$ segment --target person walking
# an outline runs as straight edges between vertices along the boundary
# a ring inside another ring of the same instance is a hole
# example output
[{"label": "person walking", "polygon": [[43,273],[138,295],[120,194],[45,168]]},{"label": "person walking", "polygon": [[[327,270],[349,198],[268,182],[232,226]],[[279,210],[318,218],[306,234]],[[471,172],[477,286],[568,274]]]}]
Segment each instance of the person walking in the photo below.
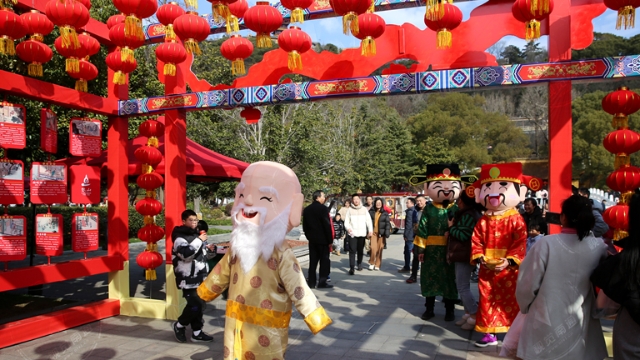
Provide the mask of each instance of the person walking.
[{"label": "person walking", "polygon": [[363,257],[364,243],[366,237],[371,237],[373,233],[373,227],[370,215],[365,207],[363,207],[360,201],[360,197],[355,193],[352,197],[352,202],[350,207],[346,214],[345,224],[345,228],[349,237],[349,246],[350,250],[349,255],[349,260],[350,266],[349,275],[354,275],[354,270],[356,266],[356,252],[357,254],[357,270],[360,271],[363,269],[361,264]]},{"label": "person walking", "polygon": [[[427,198],[422,194],[418,194],[415,199],[415,206],[416,216],[415,221],[413,225],[413,234],[417,231],[419,219],[421,218],[423,210],[427,203]],[[414,247],[412,242],[411,245],[413,255],[413,259],[411,263],[411,276],[405,281],[410,284],[417,282],[417,276],[420,268],[420,264],[417,252],[417,247]],[[405,223],[406,221],[406,215],[405,217]],[[405,259],[406,262],[406,256]]]},{"label": "person walking", "polygon": [[595,300],[593,287],[589,278],[593,271],[606,256],[606,247],[602,239],[594,237],[591,231],[595,222],[589,200],[578,195],[572,195],[563,202],[560,217],[562,228],[561,233],[542,237],[526,256],[520,265],[516,291],[516,299],[521,313],[526,314],[519,338],[517,356],[523,360],[538,359],[561,359],[602,360],[608,356],[599,319],[592,318],[592,307]]},{"label": "person walking", "polygon": [[379,197],[376,197],[372,207],[369,211],[372,220],[373,228],[373,234],[371,237],[371,256],[369,262],[369,270],[380,270],[385,239],[389,237],[391,228],[389,214],[384,208],[383,200]]},{"label": "person walking", "polygon": [[[325,195],[322,191],[318,190],[312,194],[313,202],[303,210],[303,230],[309,242],[309,265],[307,282],[310,288],[316,288],[316,280],[318,278],[317,288],[333,288],[333,285],[326,283],[330,272],[330,246],[332,245],[334,236],[328,207],[323,205],[325,200]],[[319,277],[316,278],[316,270],[320,263],[319,272]]]},{"label": "person walking", "polygon": [[340,256],[341,245],[340,244],[344,238],[346,233],[344,226],[344,221],[339,213],[335,215],[333,222],[334,235],[333,246],[333,250],[334,248],[333,254]]},{"label": "person walking", "polygon": [[[415,207],[415,198],[408,198],[405,203],[406,207],[405,214],[405,223],[403,236],[404,240],[404,267],[397,271],[401,273],[407,273],[411,271],[411,255],[413,252],[413,242],[415,235],[415,229],[419,219]],[[415,282],[416,278],[411,276],[407,281],[409,283]],[[417,256],[414,255],[414,260],[417,260]]]}]

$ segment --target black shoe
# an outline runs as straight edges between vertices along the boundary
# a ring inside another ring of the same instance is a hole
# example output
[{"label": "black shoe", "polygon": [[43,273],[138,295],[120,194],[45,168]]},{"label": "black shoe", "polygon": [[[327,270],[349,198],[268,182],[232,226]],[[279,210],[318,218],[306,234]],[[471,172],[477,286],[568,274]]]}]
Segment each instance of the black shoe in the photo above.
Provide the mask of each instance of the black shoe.
[{"label": "black shoe", "polygon": [[431,319],[436,316],[435,315],[433,310],[427,310],[422,314],[421,319],[426,321]]},{"label": "black shoe", "polygon": [[324,283],[319,283],[317,287],[318,288],[327,288],[325,289],[333,288],[334,286],[330,284]]},{"label": "black shoe", "polygon": [[363,268],[360,264],[357,268],[358,271],[362,271],[363,269]]},{"label": "black shoe", "polygon": [[454,311],[447,311],[445,315],[444,320],[445,321],[449,322],[455,320],[455,316]]},{"label": "black shoe", "polygon": [[207,334],[203,331],[200,331],[200,334],[196,336],[192,334],[192,336],[191,338],[192,342],[211,342],[215,339],[213,337]]},{"label": "black shoe", "polygon": [[307,281],[307,283],[309,287],[309,288],[314,289],[316,286],[315,282],[312,283],[312,282]]},{"label": "black shoe", "polygon": [[187,341],[185,333],[185,328],[178,328],[177,326],[178,322],[174,322],[172,325],[173,331],[174,329],[174,334],[177,341],[181,343],[186,343]]},{"label": "black shoe", "polygon": [[383,249],[387,249],[387,245],[384,245]]},{"label": "black shoe", "polygon": [[353,268],[349,270],[348,274],[350,275],[354,275],[354,269]]}]

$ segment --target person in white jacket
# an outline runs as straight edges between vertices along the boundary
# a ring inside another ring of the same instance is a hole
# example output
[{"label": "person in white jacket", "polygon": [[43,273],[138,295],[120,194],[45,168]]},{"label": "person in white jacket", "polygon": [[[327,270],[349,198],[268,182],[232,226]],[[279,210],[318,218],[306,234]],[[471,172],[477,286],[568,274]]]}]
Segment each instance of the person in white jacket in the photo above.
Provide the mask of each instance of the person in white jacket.
[{"label": "person in white jacket", "polygon": [[356,193],[352,197],[351,205],[346,213],[345,220],[345,228],[348,234],[349,246],[351,250],[349,253],[350,266],[349,275],[354,275],[356,255],[357,250],[357,270],[362,271],[363,269],[361,264],[363,259],[363,253],[365,238],[372,236],[373,226],[368,210],[362,206],[360,198]]}]

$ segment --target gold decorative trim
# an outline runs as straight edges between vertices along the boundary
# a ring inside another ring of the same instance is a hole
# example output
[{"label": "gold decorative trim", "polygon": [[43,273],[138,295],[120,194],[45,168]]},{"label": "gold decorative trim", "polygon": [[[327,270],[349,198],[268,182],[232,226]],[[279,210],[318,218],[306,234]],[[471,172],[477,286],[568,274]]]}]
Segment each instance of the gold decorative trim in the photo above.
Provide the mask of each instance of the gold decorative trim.
[{"label": "gold decorative trim", "polygon": [[219,296],[220,294],[214,292],[207,288],[207,287],[204,282],[202,283],[201,283],[197,289],[197,293],[200,298],[207,302],[209,302],[213,300]]},{"label": "gold decorative trim", "polygon": [[485,254],[486,258],[491,259],[500,259],[505,258],[507,251],[507,249],[495,249],[489,248],[485,250]]},{"label": "gold decorative trim", "polygon": [[475,331],[477,332],[484,333],[505,333],[509,331],[510,326],[487,327],[485,327],[476,325],[475,327]]},{"label": "gold decorative trim", "polygon": [[484,184],[488,182],[504,181],[518,183],[516,184],[521,184],[521,179],[519,178],[501,177],[497,177],[495,178],[486,178],[481,180],[481,184]]},{"label": "gold decorative trim", "polygon": [[318,307],[307,316],[304,319],[305,322],[314,335],[321,331],[325,328],[332,323],[332,321],[327,314],[323,307]]},{"label": "gold decorative trim", "polygon": [[521,264],[521,260],[517,258],[512,256],[509,256],[508,255],[507,260],[511,259],[519,266]]},{"label": "gold decorative trim", "polygon": [[225,316],[239,321],[261,326],[272,328],[288,328],[291,317],[291,311],[287,312],[260,308],[244,304],[231,300],[227,300],[226,312]]},{"label": "gold decorative trim", "polygon": [[509,217],[513,215],[519,214],[518,211],[512,208],[512,209],[507,210],[503,213],[499,215],[484,215],[486,216],[491,220],[495,221],[500,220],[504,218]]},{"label": "gold decorative trim", "polygon": [[428,236],[426,240],[426,245],[429,246],[442,246],[447,245],[447,241],[445,237],[443,236],[438,236],[432,235],[434,236]]},{"label": "gold decorative trim", "polygon": [[484,258],[484,254],[474,254],[476,255],[472,255],[470,261],[471,265],[476,265],[476,263],[475,261],[479,258]]},{"label": "gold decorative trim", "polygon": [[416,246],[423,248],[425,248],[427,244],[427,239],[421,237],[416,235],[414,238],[413,244]]}]

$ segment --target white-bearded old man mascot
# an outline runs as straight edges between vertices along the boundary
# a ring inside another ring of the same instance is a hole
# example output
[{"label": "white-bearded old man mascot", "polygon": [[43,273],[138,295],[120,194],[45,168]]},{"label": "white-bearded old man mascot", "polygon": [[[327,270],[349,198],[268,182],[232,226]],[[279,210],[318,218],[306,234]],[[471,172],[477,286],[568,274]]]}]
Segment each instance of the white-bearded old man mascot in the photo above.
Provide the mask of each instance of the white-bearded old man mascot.
[{"label": "white-bearded old man mascot", "polygon": [[250,165],[245,171],[237,187],[232,215],[234,226],[231,236],[230,250],[214,268],[207,278],[198,288],[198,294],[204,301],[212,301],[228,288],[229,293],[226,307],[224,345],[224,359],[283,359],[288,342],[288,331],[292,310],[292,302],[312,332],[316,334],[330,324],[331,320],[308,286],[293,252],[284,242],[286,233],[300,223],[303,200],[300,183],[294,172],[286,166],[272,162],[258,162]]}]

